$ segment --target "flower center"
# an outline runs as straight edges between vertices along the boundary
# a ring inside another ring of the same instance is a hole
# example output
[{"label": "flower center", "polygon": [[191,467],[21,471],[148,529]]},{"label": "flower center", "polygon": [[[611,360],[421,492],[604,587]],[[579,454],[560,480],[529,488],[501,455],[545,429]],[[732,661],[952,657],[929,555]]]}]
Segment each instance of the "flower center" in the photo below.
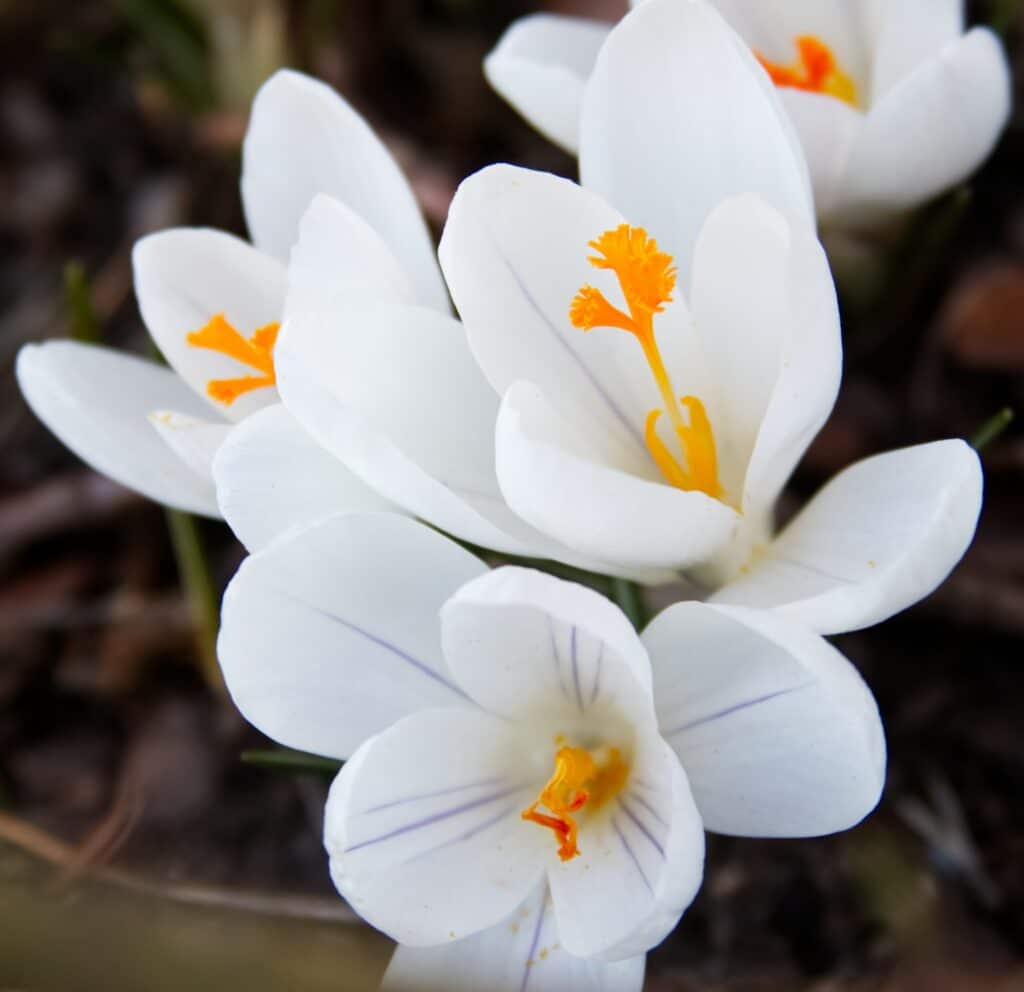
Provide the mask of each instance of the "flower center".
[{"label": "flower center", "polygon": [[[534,803],[521,813],[522,819],[552,830],[559,843],[558,854],[562,861],[569,861],[580,853],[577,845],[578,825],[573,815],[585,807],[591,810],[597,809],[620,792],[628,776],[629,768],[617,748],[602,748],[592,753],[583,748],[564,745],[556,752],[554,772]],[[549,813],[537,812],[542,805]]]},{"label": "flower center", "polygon": [[200,330],[189,333],[186,339],[189,345],[214,351],[232,358],[261,373],[228,379],[210,380],[207,385],[207,394],[216,401],[229,406],[241,396],[257,389],[275,385],[276,379],[272,354],[280,327],[279,323],[272,323],[258,329],[247,339],[221,314],[217,314]]},{"label": "flower center", "polygon": [[755,55],[766,70],[775,85],[779,86],[828,95],[843,101],[854,107],[858,106],[858,94],[856,85],[852,78],[840,68],[832,50],[815,36],[799,36],[796,40],[798,56],[797,61],[788,66],[772,62],[756,51]]},{"label": "flower center", "polygon": [[[669,483],[685,491],[702,491],[717,499],[724,494],[718,478],[716,446],[710,422],[702,402],[696,396],[684,396],[678,401],[655,339],[654,318],[671,300],[676,281],[676,270],[672,256],[659,250],[657,242],[642,229],[623,224],[587,244],[600,254],[588,259],[595,268],[614,271],[629,309],[628,314],[611,304],[599,289],[585,284],[571,303],[569,317],[574,327],[588,332],[596,327],[617,328],[632,334],[638,339],[662,397],[664,409],[654,409],[648,414],[645,424],[645,442],[655,462]],[[684,457],[684,463],[677,459],[657,433],[657,421],[666,410]]]}]

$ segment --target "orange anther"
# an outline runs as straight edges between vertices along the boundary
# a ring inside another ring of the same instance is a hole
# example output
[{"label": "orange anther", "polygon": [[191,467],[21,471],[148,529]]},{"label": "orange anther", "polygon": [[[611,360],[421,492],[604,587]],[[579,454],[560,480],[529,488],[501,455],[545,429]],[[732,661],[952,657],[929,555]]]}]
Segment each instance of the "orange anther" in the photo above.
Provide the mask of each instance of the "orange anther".
[{"label": "orange anther", "polygon": [[[553,831],[559,843],[558,854],[563,862],[578,856],[578,824],[572,815],[587,806],[597,808],[621,790],[628,775],[628,768],[617,749],[607,749],[597,762],[587,750],[577,747],[563,746],[556,752],[554,772],[534,803],[521,813],[523,819]],[[551,815],[537,811],[540,806],[545,806]]]},{"label": "orange anther", "polygon": [[856,107],[858,103],[857,85],[840,67],[831,49],[817,37],[807,35],[796,38],[797,62],[787,66],[772,62],[759,53],[754,53],[776,86],[833,96]]},{"label": "orange anther", "polygon": [[212,380],[207,384],[207,393],[215,400],[225,405],[230,405],[241,396],[253,390],[275,385],[276,378],[273,360],[273,350],[280,327],[280,323],[272,323],[258,329],[247,339],[221,314],[217,314],[200,330],[188,334],[186,340],[192,346],[211,350],[227,356],[258,371],[261,375],[251,375],[228,379]]}]

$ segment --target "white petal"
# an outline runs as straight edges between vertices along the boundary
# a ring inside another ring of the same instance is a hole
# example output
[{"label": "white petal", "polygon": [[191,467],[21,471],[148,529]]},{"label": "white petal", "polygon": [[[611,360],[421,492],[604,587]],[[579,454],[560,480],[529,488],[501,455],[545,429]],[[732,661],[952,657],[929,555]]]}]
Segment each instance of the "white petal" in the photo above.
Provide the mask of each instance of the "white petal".
[{"label": "white petal", "polygon": [[[568,315],[574,297],[586,283],[599,288],[614,305],[625,306],[614,275],[594,268],[587,259],[594,253],[587,243],[627,220],[603,200],[566,179],[500,164],[482,170],[462,182],[452,203],[439,254],[474,355],[494,389],[503,396],[514,382],[524,379],[535,383],[619,452],[615,459],[640,471],[653,465],[643,441],[644,419],[663,402],[638,340],[625,331],[599,328],[587,333],[573,326]],[[699,355],[694,354],[692,330],[686,305],[678,297],[657,319],[658,344],[680,394],[698,392]],[[651,228],[651,236],[660,237],[660,228]]]},{"label": "white petal", "polygon": [[231,426],[225,422],[213,423],[208,420],[193,417],[171,410],[160,410],[151,412],[148,419],[156,431],[181,460],[202,478],[211,478],[214,457],[231,430]]},{"label": "white petal", "polygon": [[868,115],[864,127],[851,150],[840,219],[855,225],[864,217],[869,223],[873,214],[915,207],[967,178],[991,152],[1008,119],[1011,102],[1010,72],[1004,50],[993,32],[978,27],[943,50],[893,87]]},{"label": "white petal", "polygon": [[380,992],[525,992],[641,992],[645,967],[645,955],[609,964],[593,959],[574,957],[566,951],[560,940],[547,885],[541,883],[520,907],[495,926],[462,940],[433,947],[398,946],[384,977]]},{"label": "white petal", "polygon": [[211,477],[198,474],[168,446],[147,419],[153,408],[170,407],[193,417],[204,417],[210,412],[174,372],[150,362],[109,349],[63,340],[23,347],[18,355],[16,373],[19,386],[33,412],[61,441],[96,470],[154,500],[176,508],[209,516],[219,516]]},{"label": "white petal", "polygon": [[879,31],[875,46],[875,58],[872,77],[872,104],[876,103],[890,90],[915,69],[960,37],[964,29],[964,0],[903,0],[897,3],[885,3],[881,5]]},{"label": "white petal", "polygon": [[335,513],[395,510],[393,506],[366,486],[306,433],[280,403],[251,416],[233,428],[218,452],[213,464],[219,506],[229,525],[250,552],[260,550],[285,533],[305,527]]},{"label": "white petal", "polygon": [[376,297],[398,303],[415,303],[415,290],[394,254],[374,229],[349,207],[324,194],[318,194],[302,218],[298,240],[291,252],[288,270],[288,291],[284,314],[304,309],[329,308],[359,297]]},{"label": "white petal", "polygon": [[695,239],[708,214],[726,196],[754,192],[782,211],[813,220],[813,206],[807,169],[796,135],[768,79],[747,48],[709,4],[692,0],[649,0],[618,24],[602,49],[585,95],[581,131],[580,166],[583,185],[605,196],[635,224],[643,225],[677,258],[684,286],[688,282]]},{"label": "white petal", "polygon": [[779,88],[779,96],[799,135],[808,164],[814,191],[816,212],[821,224],[825,224],[842,201],[844,182],[851,150],[864,125],[866,115],[845,102],[826,95],[806,92],[791,88]]},{"label": "white petal", "polygon": [[447,294],[440,276],[430,235],[411,189],[388,150],[364,120],[337,93],[319,81],[290,70],[281,70],[265,83],[255,99],[243,151],[242,194],[247,220],[255,244],[283,261],[298,238],[299,222],[317,193],[327,193],[356,213],[379,235],[402,264],[416,288],[421,303],[446,312],[448,308]]},{"label": "white petal", "polygon": [[273,544],[245,561],[225,593],[218,653],[230,694],[245,717],[264,733],[287,746],[345,759],[365,740],[408,713],[430,706],[464,704],[466,696],[455,686],[441,653],[438,613],[443,602],[460,586],[486,570],[482,563],[448,539],[394,513],[337,515]]},{"label": "white petal", "polygon": [[181,228],[150,235],[137,242],[133,252],[135,288],[144,322],[164,357],[193,389],[224,416],[236,421],[277,399],[276,390],[270,387],[252,390],[227,407],[207,397],[208,381],[258,374],[257,370],[211,350],[190,345],[186,335],[203,327],[216,315],[221,314],[246,338],[258,329],[282,319],[286,275],[284,266],[237,237],[215,230]]},{"label": "white petal", "polygon": [[743,512],[757,516],[771,506],[781,488],[833,407],[841,375],[841,334],[835,290],[825,254],[810,228],[788,220],[758,198],[746,196],[729,199],[714,210],[703,228],[697,245],[693,297],[694,321],[703,346],[710,378],[718,388],[705,400],[715,433],[727,493],[742,493]]},{"label": "white petal", "polygon": [[718,602],[773,609],[825,635],[862,628],[881,621],[929,595],[955,567],[972,540],[981,507],[983,482],[980,462],[975,452],[961,440],[947,440],[883,454],[855,464],[832,479],[742,577],[721,589],[712,599]]},{"label": "white petal", "polygon": [[533,769],[518,733],[507,723],[476,709],[434,709],[412,714],[365,743],[339,773],[328,798],[324,837],[331,860],[331,875],[340,892],[366,920],[401,943],[419,946],[447,943],[484,930],[508,916],[539,883],[542,872],[542,850],[551,837],[519,816],[537,790]]},{"label": "white petal", "polygon": [[354,303],[349,306],[291,314],[278,342],[276,358],[279,385],[285,405],[307,431],[365,482],[384,497],[443,530],[480,545],[519,554],[530,554],[529,529],[503,504],[494,469],[494,427],[498,401],[473,361],[461,326],[452,319],[423,308]]},{"label": "white petal", "polygon": [[609,465],[606,453],[593,443],[592,433],[581,430],[554,410],[546,395],[531,383],[517,383],[506,394],[498,420],[496,440],[499,478],[506,501],[524,520],[562,544],[590,557],[619,564],[620,568],[668,570],[688,568],[708,559],[726,545],[737,529],[739,518],[734,509],[700,492],[685,492],[665,483],[642,478]]},{"label": "white petal", "polygon": [[671,749],[655,733],[638,748],[626,791],[615,799],[603,822],[581,825],[578,857],[548,869],[561,938],[567,950],[580,956],[600,955],[609,960],[635,956],[663,941],[698,892],[703,876],[704,829],[683,770]]},{"label": "white petal", "polygon": [[822,638],[767,611],[685,602],[669,608],[657,617],[643,634],[654,667],[655,697],[662,734],[674,748],[686,772],[706,829],[728,834],[758,837],[794,837],[822,835],[848,828],[866,816],[877,803],[885,778],[885,742],[876,704],[854,667]]},{"label": "white petal", "polygon": [[492,87],[545,136],[571,154],[576,152],[584,86],[593,69],[600,48],[609,33],[610,25],[589,19],[541,14],[521,18],[511,25],[484,62],[485,74]]},{"label": "white petal", "polygon": [[652,722],[649,665],[639,639],[625,615],[605,597],[584,587],[540,572],[508,566],[489,573],[462,588],[445,604],[441,616],[443,651],[458,685],[483,708],[509,718],[525,718],[556,705],[582,714],[618,702],[638,720]]}]

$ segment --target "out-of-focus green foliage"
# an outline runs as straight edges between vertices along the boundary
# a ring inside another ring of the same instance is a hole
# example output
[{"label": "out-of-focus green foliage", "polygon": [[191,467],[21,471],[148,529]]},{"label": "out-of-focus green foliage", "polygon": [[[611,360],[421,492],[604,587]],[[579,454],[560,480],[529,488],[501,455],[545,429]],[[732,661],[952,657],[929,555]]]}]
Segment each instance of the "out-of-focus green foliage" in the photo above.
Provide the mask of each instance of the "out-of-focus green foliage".
[{"label": "out-of-focus green foliage", "polygon": [[205,27],[202,20],[191,7],[181,0],[115,0],[119,12],[135,29],[150,51],[157,57],[161,74],[176,97],[194,110],[210,109],[214,103],[214,91],[209,61],[209,46]]}]

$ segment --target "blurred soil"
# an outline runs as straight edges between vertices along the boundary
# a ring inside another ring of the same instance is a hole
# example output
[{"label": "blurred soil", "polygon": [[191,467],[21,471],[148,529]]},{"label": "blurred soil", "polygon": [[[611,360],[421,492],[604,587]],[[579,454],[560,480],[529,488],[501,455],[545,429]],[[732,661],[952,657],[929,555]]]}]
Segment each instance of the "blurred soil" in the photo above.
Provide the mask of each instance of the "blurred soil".
[{"label": "blurred soil", "polygon": [[[371,988],[384,965],[387,944],[351,919],[330,886],[318,835],[327,779],[241,764],[243,749],[267,746],[203,680],[195,617],[181,591],[163,510],[90,473],[34,420],[13,384],[13,358],[22,343],[78,333],[146,355],[150,348],[131,293],[130,248],[144,232],[186,222],[243,231],[237,191],[238,144],[252,87],[278,63],[301,65],[337,85],[370,117],[408,170],[436,231],[460,176],[499,159],[573,175],[573,163],[533,133],[485,87],[479,61],[507,22],[537,6],[511,0],[210,1],[187,15],[179,0],[41,1],[0,1],[0,709],[0,989]],[[891,770],[883,806],[865,826],[840,837],[787,843],[711,838],[705,887],[675,935],[648,960],[651,992],[939,992],[1024,990],[1024,512],[1024,432],[1016,425],[986,449],[987,504],[978,540],[955,576],[931,599],[882,627],[840,639],[877,694],[888,727]],[[1019,112],[998,151],[969,188],[923,211],[891,254],[882,290],[861,287],[846,314],[846,374],[838,408],[793,482],[789,510],[841,467],[866,454],[944,436],[969,436],[1002,407],[1024,408],[1024,124]],[[200,529],[218,585],[230,577],[242,554],[223,525],[203,521]],[[614,17],[621,3],[562,0],[546,8]]]}]

